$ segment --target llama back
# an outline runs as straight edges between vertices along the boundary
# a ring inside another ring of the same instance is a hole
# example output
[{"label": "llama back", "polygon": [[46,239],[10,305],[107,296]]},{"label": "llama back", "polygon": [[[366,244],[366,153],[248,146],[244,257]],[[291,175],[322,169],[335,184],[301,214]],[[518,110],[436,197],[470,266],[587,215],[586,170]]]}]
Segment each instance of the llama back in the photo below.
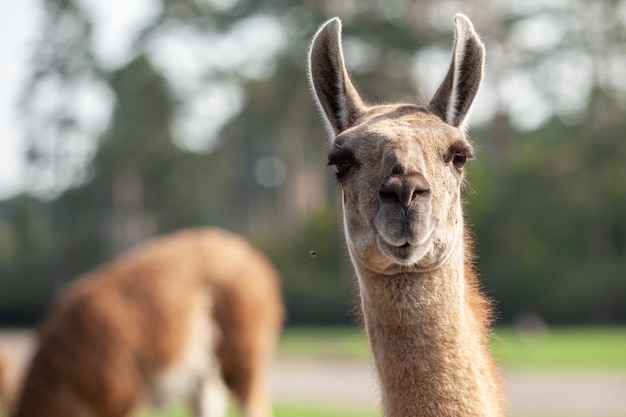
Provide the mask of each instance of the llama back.
[{"label": "llama back", "polygon": [[[216,351],[225,351],[223,345],[227,340],[240,345],[235,335],[248,332],[254,319],[251,314],[262,312],[256,319],[261,329],[248,337],[248,349],[256,353],[259,337],[266,344],[277,336],[283,316],[278,277],[270,262],[243,239],[223,230],[206,228],[186,230],[149,241],[82,277],[69,287],[42,328],[39,345],[28,372],[15,416],[70,416],[84,413],[115,416],[126,416],[145,401],[160,404],[190,396],[207,369],[224,364],[223,373],[227,372],[226,361],[214,355]],[[243,302],[246,306],[232,306]]]}]

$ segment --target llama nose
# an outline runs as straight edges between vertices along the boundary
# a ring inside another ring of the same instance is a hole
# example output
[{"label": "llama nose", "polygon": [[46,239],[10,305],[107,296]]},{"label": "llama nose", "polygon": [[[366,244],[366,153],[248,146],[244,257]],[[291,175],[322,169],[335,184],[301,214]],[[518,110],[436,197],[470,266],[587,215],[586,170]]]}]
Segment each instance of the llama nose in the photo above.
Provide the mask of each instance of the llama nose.
[{"label": "llama nose", "polygon": [[408,174],[408,175],[388,177],[381,185],[379,189],[379,199],[381,203],[399,203],[405,211],[413,201],[418,197],[422,195],[427,195],[430,191],[430,184],[422,174],[418,173]]}]

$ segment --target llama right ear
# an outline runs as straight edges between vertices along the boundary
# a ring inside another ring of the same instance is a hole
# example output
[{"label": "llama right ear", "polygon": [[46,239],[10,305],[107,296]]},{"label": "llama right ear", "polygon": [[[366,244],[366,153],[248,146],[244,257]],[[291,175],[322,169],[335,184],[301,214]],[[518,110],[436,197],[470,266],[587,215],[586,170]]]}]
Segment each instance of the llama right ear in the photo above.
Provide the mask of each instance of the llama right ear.
[{"label": "llama right ear", "polygon": [[479,89],[482,80],[485,51],[484,47],[471,22],[467,17],[458,13],[455,17],[455,37],[452,60],[449,69],[445,78],[428,106],[429,110],[451,125],[463,129],[464,123]]},{"label": "llama right ear", "polygon": [[324,24],[314,36],[309,53],[309,80],[319,106],[323,112],[327,122],[335,136],[353,125],[358,116],[364,111],[365,107],[357,91],[351,82],[345,67],[341,43],[341,22],[339,18],[335,17]]}]

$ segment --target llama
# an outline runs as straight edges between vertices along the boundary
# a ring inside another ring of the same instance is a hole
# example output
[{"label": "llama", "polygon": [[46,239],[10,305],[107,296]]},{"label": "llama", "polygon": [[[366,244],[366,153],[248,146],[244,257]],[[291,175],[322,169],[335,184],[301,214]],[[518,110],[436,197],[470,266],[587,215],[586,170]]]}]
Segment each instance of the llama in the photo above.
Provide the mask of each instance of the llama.
[{"label": "llama", "polygon": [[472,264],[471,243],[465,230],[461,194],[466,160],[474,158],[472,147],[464,133],[465,121],[482,80],[484,48],[469,19],[461,14],[455,16],[455,38],[452,61],[446,76],[429,104],[424,107],[406,103],[369,105],[361,99],[346,70],[341,45],[341,21],[335,17],[323,25],[313,39],[309,55],[309,79],[316,100],[333,138],[327,164],[334,167],[342,198],[344,231],[349,254],[357,275],[363,320],[381,388],[383,413],[386,417],[501,416],[504,408],[499,372],[488,350],[491,313],[489,303],[480,292]]},{"label": "llama", "polygon": [[129,416],[145,404],[163,406],[178,400],[188,401],[195,416],[224,416],[227,405],[226,393],[230,390],[239,404],[245,417],[268,417],[272,415],[267,384],[268,371],[284,315],[277,273],[268,259],[240,237],[217,228],[184,230],[149,241],[91,272],[71,285],[58,302],[42,328],[39,343],[26,375],[13,416],[18,417],[64,417],[81,416],[118,417]]}]

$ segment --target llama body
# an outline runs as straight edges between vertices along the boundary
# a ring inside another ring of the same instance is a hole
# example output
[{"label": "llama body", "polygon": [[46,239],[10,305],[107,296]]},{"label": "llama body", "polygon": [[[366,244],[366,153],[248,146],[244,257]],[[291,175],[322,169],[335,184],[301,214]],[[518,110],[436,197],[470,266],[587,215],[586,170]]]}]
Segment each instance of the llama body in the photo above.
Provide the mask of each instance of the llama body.
[{"label": "llama body", "polygon": [[219,229],[189,229],[145,243],[76,281],[61,298],[42,328],[39,344],[26,375],[14,415],[18,417],[48,416],[53,417],[89,416],[108,417],[129,416],[144,404],[160,406],[179,400],[188,400],[196,416],[222,416],[227,406],[226,394],[229,389],[238,401],[246,417],[268,417],[272,415],[266,381],[271,359],[283,319],[283,310],[277,273],[269,261],[240,237]]},{"label": "llama body", "polygon": [[463,131],[465,120],[482,80],[484,49],[469,20],[460,14],[455,17],[456,38],[450,69],[429,105],[425,107],[404,103],[369,106],[360,98],[345,68],[341,46],[341,25],[338,19],[331,19],[316,34],[310,50],[310,81],[333,138],[328,158],[335,171],[341,188],[345,236],[351,259],[357,273],[364,323],[381,386],[383,411],[386,417],[476,416],[490,417],[503,415],[503,402],[498,371],[488,351],[490,316],[489,304],[479,291],[472,265],[471,244],[465,231],[461,194],[466,160],[473,158],[473,150]]},{"label": "llama body", "polygon": [[10,400],[10,393],[8,369],[8,360],[2,349],[0,349],[0,415],[2,415],[8,407]]}]

